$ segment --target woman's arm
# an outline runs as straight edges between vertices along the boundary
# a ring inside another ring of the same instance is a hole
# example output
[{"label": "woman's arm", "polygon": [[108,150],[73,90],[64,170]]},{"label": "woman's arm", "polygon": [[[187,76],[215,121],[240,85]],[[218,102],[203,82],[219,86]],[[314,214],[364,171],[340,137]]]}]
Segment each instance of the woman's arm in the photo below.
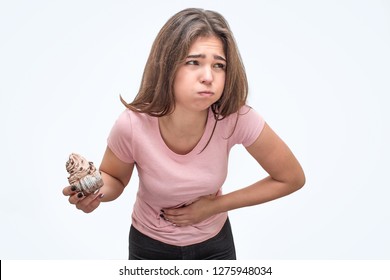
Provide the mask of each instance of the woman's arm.
[{"label": "woman's arm", "polygon": [[104,197],[101,201],[111,201],[116,199],[123,191],[129,182],[134,168],[134,163],[126,163],[122,161],[107,147],[101,164],[99,170],[101,171],[104,185],[99,192],[104,193]]},{"label": "woman's arm", "polygon": [[305,176],[300,164],[288,147],[266,123],[264,128],[256,141],[246,149],[269,175],[269,176],[249,186],[221,196],[207,196],[186,207],[177,209],[163,209],[165,218],[179,226],[190,225],[201,221],[215,214],[243,207],[255,205],[276,199],[287,195],[301,188],[305,182]]},{"label": "woman's arm", "polygon": [[305,183],[305,176],[301,166],[289,148],[266,123],[262,132],[258,138],[251,146],[247,147],[247,151],[252,155],[261,166],[269,175],[269,176],[247,187],[216,198],[215,211],[219,213],[242,207],[260,204],[266,202],[285,196],[300,189]]},{"label": "woman's arm", "polygon": [[98,193],[86,196],[85,197],[74,191],[73,192],[70,185],[62,190],[65,196],[69,196],[69,202],[76,205],[77,208],[87,213],[89,213],[96,209],[100,204],[100,202],[112,201],[119,197],[130,180],[134,167],[134,163],[125,163],[116,157],[114,153],[107,147],[101,164],[99,168],[104,184],[100,189]]}]

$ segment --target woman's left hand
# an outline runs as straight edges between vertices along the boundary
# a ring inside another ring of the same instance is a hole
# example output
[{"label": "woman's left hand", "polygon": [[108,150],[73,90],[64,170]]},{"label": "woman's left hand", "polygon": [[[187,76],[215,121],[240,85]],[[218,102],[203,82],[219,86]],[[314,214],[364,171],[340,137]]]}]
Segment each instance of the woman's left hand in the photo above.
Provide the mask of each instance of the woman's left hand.
[{"label": "woman's left hand", "polygon": [[210,195],[201,197],[196,201],[186,206],[179,208],[162,209],[161,212],[163,218],[171,223],[176,226],[187,226],[195,224],[203,221],[215,214],[213,209],[214,209],[213,205],[215,204],[215,200],[216,198],[215,194]]}]

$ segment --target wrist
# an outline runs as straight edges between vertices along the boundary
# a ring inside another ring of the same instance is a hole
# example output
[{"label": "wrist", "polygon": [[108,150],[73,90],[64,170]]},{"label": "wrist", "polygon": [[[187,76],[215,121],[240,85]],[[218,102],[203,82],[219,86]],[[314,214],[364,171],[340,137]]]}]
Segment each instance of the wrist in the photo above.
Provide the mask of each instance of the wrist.
[{"label": "wrist", "polygon": [[213,214],[214,215],[229,211],[224,206],[224,195],[221,195],[213,197],[212,202],[213,202],[211,207],[212,207],[211,211]]}]

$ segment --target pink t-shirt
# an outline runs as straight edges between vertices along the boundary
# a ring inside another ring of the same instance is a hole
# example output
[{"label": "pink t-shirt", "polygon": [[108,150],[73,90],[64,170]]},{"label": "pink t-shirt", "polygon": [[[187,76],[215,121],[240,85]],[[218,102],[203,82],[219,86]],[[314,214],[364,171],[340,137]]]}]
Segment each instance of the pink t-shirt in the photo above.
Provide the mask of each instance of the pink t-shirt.
[{"label": "pink t-shirt", "polygon": [[206,148],[202,151],[210,137],[215,121],[210,109],[205,131],[201,139],[192,151],[185,155],[179,155],[168,148],[161,136],[158,123],[158,118],[126,109],[119,117],[112,128],[108,140],[108,146],[119,159],[127,163],[135,162],[139,178],[139,187],[132,215],[132,223],[134,227],[147,236],[165,243],[180,246],[185,246],[201,242],[213,237],[220,231],[226,220],[228,213],[220,213],[192,226],[178,227],[160,217],[160,210],[164,208],[179,207],[192,203],[202,196],[213,194],[222,195],[222,187],[227,175],[229,151],[234,144],[242,144],[246,147],[252,144],[258,137],[264,126],[264,120],[256,111],[247,106],[240,108],[237,125],[235,127],[237,114],[233,114],[218,122],[210,142]]}]

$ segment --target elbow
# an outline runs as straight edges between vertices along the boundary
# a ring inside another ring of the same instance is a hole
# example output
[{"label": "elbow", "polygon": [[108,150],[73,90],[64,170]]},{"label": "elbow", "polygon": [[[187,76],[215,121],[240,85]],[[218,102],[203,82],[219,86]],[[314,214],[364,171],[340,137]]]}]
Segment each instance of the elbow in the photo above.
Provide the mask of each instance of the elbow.
[{"label": "elbow", "polygon": [[300,172],[296,172],[296,173],[291,181],[291,185],[295,192],[296,191],[300,189],[304,186],[306,182],[306,178],[304,173],[303,170],[300,170]]},{"label": "elbow", "polygon": [[282,183],[283,181],[285,185],[288,193],[292,193],[299,190],[304,186],[306,182],[306,178],[302,168],[298,168],[294,170],[290,170],[290,172],[286,174],[284,180],[281,180]]},{"label": "elbow", "polygon": [[305,178],[304,173],[302,177],[297,183],[297,190],[301,189],[305,184],[306,182],[306,176]]}]

